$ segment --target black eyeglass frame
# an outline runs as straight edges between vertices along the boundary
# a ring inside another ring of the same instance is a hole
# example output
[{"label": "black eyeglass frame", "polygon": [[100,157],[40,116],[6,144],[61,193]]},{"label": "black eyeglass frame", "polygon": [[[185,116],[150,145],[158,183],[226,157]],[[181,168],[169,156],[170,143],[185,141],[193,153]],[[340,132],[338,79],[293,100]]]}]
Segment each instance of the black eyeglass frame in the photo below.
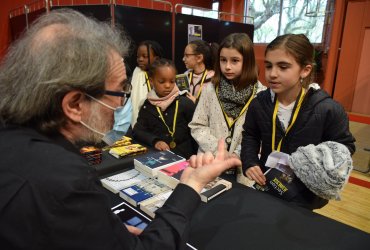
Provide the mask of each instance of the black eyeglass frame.
[{"label": "black eyeglass frame", "polygon": [[132,91],[128,92],[122,91],[117,91],[105,90],[104,93],[106,95],[114,96],[119,97],[125,98],[124,99],[123,103],[122,101],[122,106],[126,106],[124,105],[126,104],[128,99],[130,98],[131,92]]}]

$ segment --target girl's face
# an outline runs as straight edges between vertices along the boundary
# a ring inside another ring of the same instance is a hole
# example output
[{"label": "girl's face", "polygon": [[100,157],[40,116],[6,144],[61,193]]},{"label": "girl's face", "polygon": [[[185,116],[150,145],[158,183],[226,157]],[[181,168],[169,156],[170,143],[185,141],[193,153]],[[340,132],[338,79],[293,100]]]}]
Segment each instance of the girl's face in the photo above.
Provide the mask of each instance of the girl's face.
[{"label": "girl's face", "polygon": [[242,72],[243,64],[243,55],[239,53],[236,49],[232,48],[222,48],[220,52],[220,68],[222,73],[225,78],[229,80],[233,80],[239,78]]},{"label": "girl's face", "polygon": [[285,50],[278,48],[279,49],[270,50],[266,53],[265,60],[265,78],[268,83],[271,90],[277,94],[287,94],[297,92],[299,92],[301,88],[300,79],[308,76],[311,71],[312,67],[311,65],[307,65],[302,68],[297,62],[294,57],[287,53]]},{"label": "girl's face", "polygon": [[171,93],[175,85],[176,73],[175,69],[173,67],[169,66],[163,66],[158,68],[157,68],[154,75],[150,80],[156,93],[159,97],[164,97]]},{"label": "girl's face", "polygon": [[149,62],[149,58],[151,64],[155,59],[157,57],[155,57],[153,52],[152,49],[149,49],[149,56],[148,54],[148,50],[146,45],[140,45],[137,50],[137,63],[139,68],[145,71],[147,70]]},{"label": "girl's face", "polygon": [[184,54],[183,61],[187,69],[194,69],[196,65],[202,62],[202,55],[196,54],[195,55],[195,51],[193,49],[192,45],[187,45],[184,51]]}]

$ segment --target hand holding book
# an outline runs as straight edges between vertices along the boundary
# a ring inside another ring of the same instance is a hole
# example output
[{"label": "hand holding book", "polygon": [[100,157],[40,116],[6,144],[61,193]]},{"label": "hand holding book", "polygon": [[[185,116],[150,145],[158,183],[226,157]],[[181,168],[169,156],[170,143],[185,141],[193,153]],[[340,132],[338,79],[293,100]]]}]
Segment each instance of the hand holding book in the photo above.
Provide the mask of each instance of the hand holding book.
[{"label": "hand holding book", "polygon": [[181,177],[180,182],[189,186],[199,193],[201,192],[205,185],[206,185],[213,180],[227,169],[241,165],[241,161],[234,157],[229,157],[225,150],[225,143],[223,139],[218,140],[218,147],[216,157],[214,157],[210,152],[204,153],[200,153],[197,155],[193,155],[190,159],[190,167],[186,168],[183,173]]}]

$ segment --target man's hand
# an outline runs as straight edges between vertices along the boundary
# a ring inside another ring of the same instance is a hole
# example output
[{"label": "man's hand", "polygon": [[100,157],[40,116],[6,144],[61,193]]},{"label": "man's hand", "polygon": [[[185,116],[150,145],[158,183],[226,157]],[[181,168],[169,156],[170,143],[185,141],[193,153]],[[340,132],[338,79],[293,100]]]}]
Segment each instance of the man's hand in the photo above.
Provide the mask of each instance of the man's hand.
[{"label": "man's hand", "polygon": [[139,235],[143,232],[143,230],[133,226],[129,225],[125,225],[129,232],[133,234],[138,236]]},{"label": "man's hand", "polygon": [[202,153],[197,154],[199,155],[193,155],[190,159],[190,166],[185,169],[181,177],[180,182],[189,186],[199,193],[200,193],[204,186],[213,180],[223,172],[229,168],[241,165],[241,161],[237,158],[233,157],[229,157],[229,155],[225,149],[225,143],[223,139],[219,139],[218,144],[217,154],[215,158],[210,152]]}]

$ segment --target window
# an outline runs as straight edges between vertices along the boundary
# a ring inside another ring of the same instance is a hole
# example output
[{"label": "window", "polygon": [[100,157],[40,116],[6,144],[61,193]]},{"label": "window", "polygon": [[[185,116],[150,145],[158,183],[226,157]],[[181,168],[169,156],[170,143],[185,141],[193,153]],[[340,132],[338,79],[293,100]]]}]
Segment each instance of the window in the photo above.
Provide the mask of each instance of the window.
[{"label": "window", "polygon": [[182,7],[181,12],[183,14],[199,16],[211,18],[216,19],[218,19],[218,14],[219,2],[215,2],[213,3],[212,4],[212,10],[208,10],[203,8],[196,8]]},{"label": "window", "polygon": [[328,0],[279,0],[281,1],[271,0],[264,1],[258,0],[249,0],[248,3],[247,15],[254,17],[254,24],[255,28],[254,35],[254,42],[259,43],[270,43],[276,36],[291,33],[297,34],[302,33],[308,37],[312,43],[323,43],[323,32],[326,14],[327,13],[326,9]]}]

